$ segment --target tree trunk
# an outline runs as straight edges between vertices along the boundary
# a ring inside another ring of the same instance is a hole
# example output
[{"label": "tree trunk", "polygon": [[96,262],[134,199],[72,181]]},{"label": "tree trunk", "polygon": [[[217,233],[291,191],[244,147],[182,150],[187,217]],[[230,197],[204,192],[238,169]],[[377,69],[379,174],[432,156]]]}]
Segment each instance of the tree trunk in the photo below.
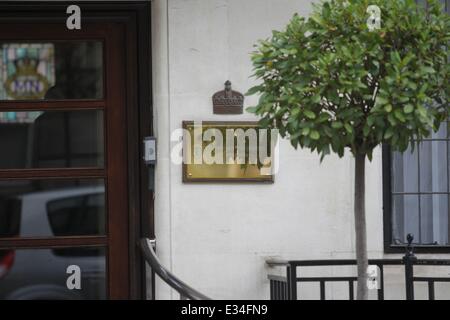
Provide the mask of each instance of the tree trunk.
[{"label": "tree trunk", "polygon": [[361,154],[357,154],[355,157],[355,191],[354,206],[356,245],[357,273],[358,273],[357,294],[357,300],[368,300],[368,288],[367,283],[368,277],[367,273],[368,269],[367,236],[365,210],[365,155]]}]

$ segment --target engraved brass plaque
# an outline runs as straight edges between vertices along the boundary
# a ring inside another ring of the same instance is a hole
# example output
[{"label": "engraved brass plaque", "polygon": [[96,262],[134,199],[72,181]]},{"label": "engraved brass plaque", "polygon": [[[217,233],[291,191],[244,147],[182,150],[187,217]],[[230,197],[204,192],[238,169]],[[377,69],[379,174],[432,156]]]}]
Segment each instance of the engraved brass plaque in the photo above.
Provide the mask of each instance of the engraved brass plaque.
[{"label": "engraved brass plaque", "polygon": [[272,158],[274,141],[269,130],[260,129],[257,122],[200,122],[184,121],[183,126],[184,131],[183,140],[183,182],[187,183],[200,182],[249,182],[274,183],[273,166]]}]

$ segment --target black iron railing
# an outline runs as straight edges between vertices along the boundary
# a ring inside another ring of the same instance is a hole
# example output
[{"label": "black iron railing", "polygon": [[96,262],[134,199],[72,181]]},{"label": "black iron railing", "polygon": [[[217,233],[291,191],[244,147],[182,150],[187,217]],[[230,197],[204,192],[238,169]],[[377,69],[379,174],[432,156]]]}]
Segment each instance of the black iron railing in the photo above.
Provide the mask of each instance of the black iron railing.
[{"label": "black iron railing", "polygon": [[160,262],[153,248],[152,241],[149,239],[145,238],[141,240],[141,248],[145,259],[154,273],[160,277],[163,281],[180,294],[180,300],[210,300],[210,298],[204,295],[198,291],[194,289],[180,280],[164,267]]},{"label": "black iron railing", "polygon": [[[346,259],[348,260],[310,260],[294,261],[272,260],[265,261],[271,267],[284,267],[286,276],[272,275],[268,276],[270,284],[270,300],[297,300],[302,297],[299,297],[297,288],[299,284],[309,282],[318,283],[320,288],[320,300],[326,300],[326,283],[343,282],[348,284],[349,296],[349,300],[354,300],[354,287],[358,277],[301,277],[298,269],[304,267],[318,267],[349,266],[356,265],[356,260]],[[414,265],[429,266],[450,266],[450,259],[419,259],[414,255],[412,245],[413,237],[408,234],[408,243],[406,255],[401,259],[370,259],[368,265],[377,266],[379,271],[377,279],[378,284],[377,295],[378,300],[384,300],[385,294],[385,279],[384,275],[386,266],[403,266],[405,277],[405,291],[407,300],[414,300],[414,282],[424,282],[428,283],[428,297],[431,301],[435,299],[435,283],[444,282],[450,282],[450,277],[418,277],[414,276]]]}]

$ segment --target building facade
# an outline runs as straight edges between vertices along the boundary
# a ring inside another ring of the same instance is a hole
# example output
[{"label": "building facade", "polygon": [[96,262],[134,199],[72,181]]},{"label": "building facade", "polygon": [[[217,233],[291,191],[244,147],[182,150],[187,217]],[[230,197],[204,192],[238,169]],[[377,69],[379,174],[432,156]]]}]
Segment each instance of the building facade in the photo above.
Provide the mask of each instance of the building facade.
[{"label": "building facade", "polygon": [[[253,120],[252,115],[222,116],[212,115],[211,96],[228,79],[232,81],[233,87],[244,92],[256,84],[252,76],[251,54],[258,39],[270,38],[272,30],[282,30],[295,12],[305,17],[312,11],[312,2],[307,0],[210,0],[154,0],[152,14],[154,103],[156,132],[159,139],[159,156],[155,205],[157,246],[162,259],[175,273],[201,291],[218,298],[265,299],[269,294],[268,269],[265,264],[267,258],[302,259],[340,259],[355,258],[353,210],[354,176],[354,161],[348,153],[342,160],[335,156],[327,157],[321,165],[318,155],[305,150],[294,150],[288,141],[280,141],[280,162],[274,185],[212,184],[188,185],[182,183],[182,169],[169,161],[172,143],[169,134],[181,126],[183,120],[217,120],[230,121]],[[448,206],[432,195],[422,196],[422,211],[423,221],[419,223],[418,201],[412,194],[418,193],[413,170],[408,168],[419,164],[398,155],[393,156],[397,175],[404,174],[412,180],[395,179],[415,190],[403,201],[404,209],[398,208],[402,200],[397,201],[397,218],[407,210],[411,216],[393,226],[383,210],[383,193],[389,192],[386,175],[383,183],[383,151],[380,146],[366,169],[366,196],[369,258],[385,258],[402,257],[404,249],[397,251],[391,248],[391,240],[384,237],[394,229],[401,241],[406,241],[406,233],[413,233],[418,240],[420,228],[424,244],[439,241],[439,245],[448,245]],[[423,146],[422,163],[421,176],[432,184],[448,173],[445,141],[440,149],[439,142]],[[385,276],[389,278],[391,298],[404,296],[401,285],[405,280],[399,270],[393,270]],[[327,287],[327,297],[338,299],[348,297],[343,284]],[[299,287],[301,296],[315,299],[319,298],[318,285],[304,285]],[[256,105],[257,97],[246,97],[245,106]],[[339,274],[338,270],[320,270],[328,275]],[[450,289],[444,286],[440,289],[450,298]],[[438,190],[431,185],[423,187],[422,191]],[[160,293],[164,298],[172,296],[161,288]],[[448,257],[444,252],[430,257]],[[448,188],[446,184],[441,191],[447,194]],[[389,165],[384,163],[385,176]],[[436,216],[437,212],[443,212],[440,218]],[[434,230],[440,226],[444,231]]]},{"label": "building facade", "polygon": [[[156,252],[163,265],[188,284],[214,299],[269,299],[269,273],[279,272],[265,263],[271,259],[312,260],[355,259],[353,206],[354,186],[354,162],[350,153],[341,159],[332,154],[321,163],[319,156],[307,150],[295,150],[288,141],[280,140],[278,169],[272,183],[215,182],[185,183],[182,165],[172,161],[180,141],[175,134],[186,121],[246,122],[259,120],[250,114],[214,114],[212,97],[229,79],[234,90],[244,93],[255,84],[250,56],[258,40],[270,37],[273,30],[283,29],[295,12],[306,17],[312,10],[313,0],[154,0],[75,2],[81,10],[81,29],[70,29],[65,21],[76,11],[66,11],[67,2],[11,1],[0,4],[0,152],[0,299],[43,298],[141,298],[178,299],[179,295],[160,280],[154,280],[149,269],[145,267],[137,242],[143,237],[156,238]],[[366,169],[366,205],[369,257],[373,259],[399,259],[404,255],[407,234],[413,234],[417,254],[425,258],[450,259],[450,188],[449,143],[445,127],[411,153],[397,154],[380,145]],[[396,266],[385,269],[385,299],[405,298],[404,267]],[[350,267],[321,267],[304,270],[302,275],[321,276],[353,276],[356,270]],[[149,136],[157,137],[157,165],[144,163],[142,141]],[[327,299],[349,299],[346,284],[335,283],[326,285]],[[300,284],[298,290],[301,299],[319,299],[318,284]],[[417,275],[448,277],[449,268],[416,267]],[[436,287],[436,297],[450,299],[450,285],[438,283]],[[416,298],[427,298],[427,286],[416,285]],[[258,96],[245,97],[244,108],[256,105]],[[76,274],[82,277],[83,289],[77,289]],[[449,11],[450,1],[441,1]]]}]

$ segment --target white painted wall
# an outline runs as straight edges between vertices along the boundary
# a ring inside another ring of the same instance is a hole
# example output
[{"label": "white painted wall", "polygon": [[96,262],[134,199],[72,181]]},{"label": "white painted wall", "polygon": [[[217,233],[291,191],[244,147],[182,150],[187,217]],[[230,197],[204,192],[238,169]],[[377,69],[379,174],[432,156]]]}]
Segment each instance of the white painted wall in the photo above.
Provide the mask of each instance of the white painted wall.
[{"label": "white painted wall", "polygon": [[[304,259],[354,258],[353,221],[353,162],[350,157],[342,159],[332,156],[320,164],[318,156],[307,151],[295,151],[286,140],[280,145],[280,171],[273,185],[210,184],[188,185],[182,184],[182,167],[170,163],[170,133],[181,126],[182,120],[253,120],[252,115],[222,116],[212,115],[211,95],[222,88],[226,79],[232,80],[234,89],[244,92],[254,84],[249,53],[258,39],[269,37],[272,29],[281,29],[295,12],[306,15],[311,11],[310,0],[153,0],[153,83],[156,133],[159,139],[159,160],[157,168],[157,190],[155,202],[157,242],[158,253],[164,263],[180,278],[211,297],[219,299],[266,299],[269,295],[265,258],[272,257]],[[381,153],[379,149],[367,171],[367,207],[369,256],[373,258],[383,257]],[[343,286],[330,286],[328,297],[345,298]],[[318,298],[318,289],[303,287],[300,292],[303,298]],[[179,298],[160,283],[158,287],[159,298]],[[403,283],[403,274],[393,272],[386,274],[390,283]],[[389,297],[402,297],[404,291],[397,287]],[[255,98],[247,98],[246,107],[255,103]]]}]

